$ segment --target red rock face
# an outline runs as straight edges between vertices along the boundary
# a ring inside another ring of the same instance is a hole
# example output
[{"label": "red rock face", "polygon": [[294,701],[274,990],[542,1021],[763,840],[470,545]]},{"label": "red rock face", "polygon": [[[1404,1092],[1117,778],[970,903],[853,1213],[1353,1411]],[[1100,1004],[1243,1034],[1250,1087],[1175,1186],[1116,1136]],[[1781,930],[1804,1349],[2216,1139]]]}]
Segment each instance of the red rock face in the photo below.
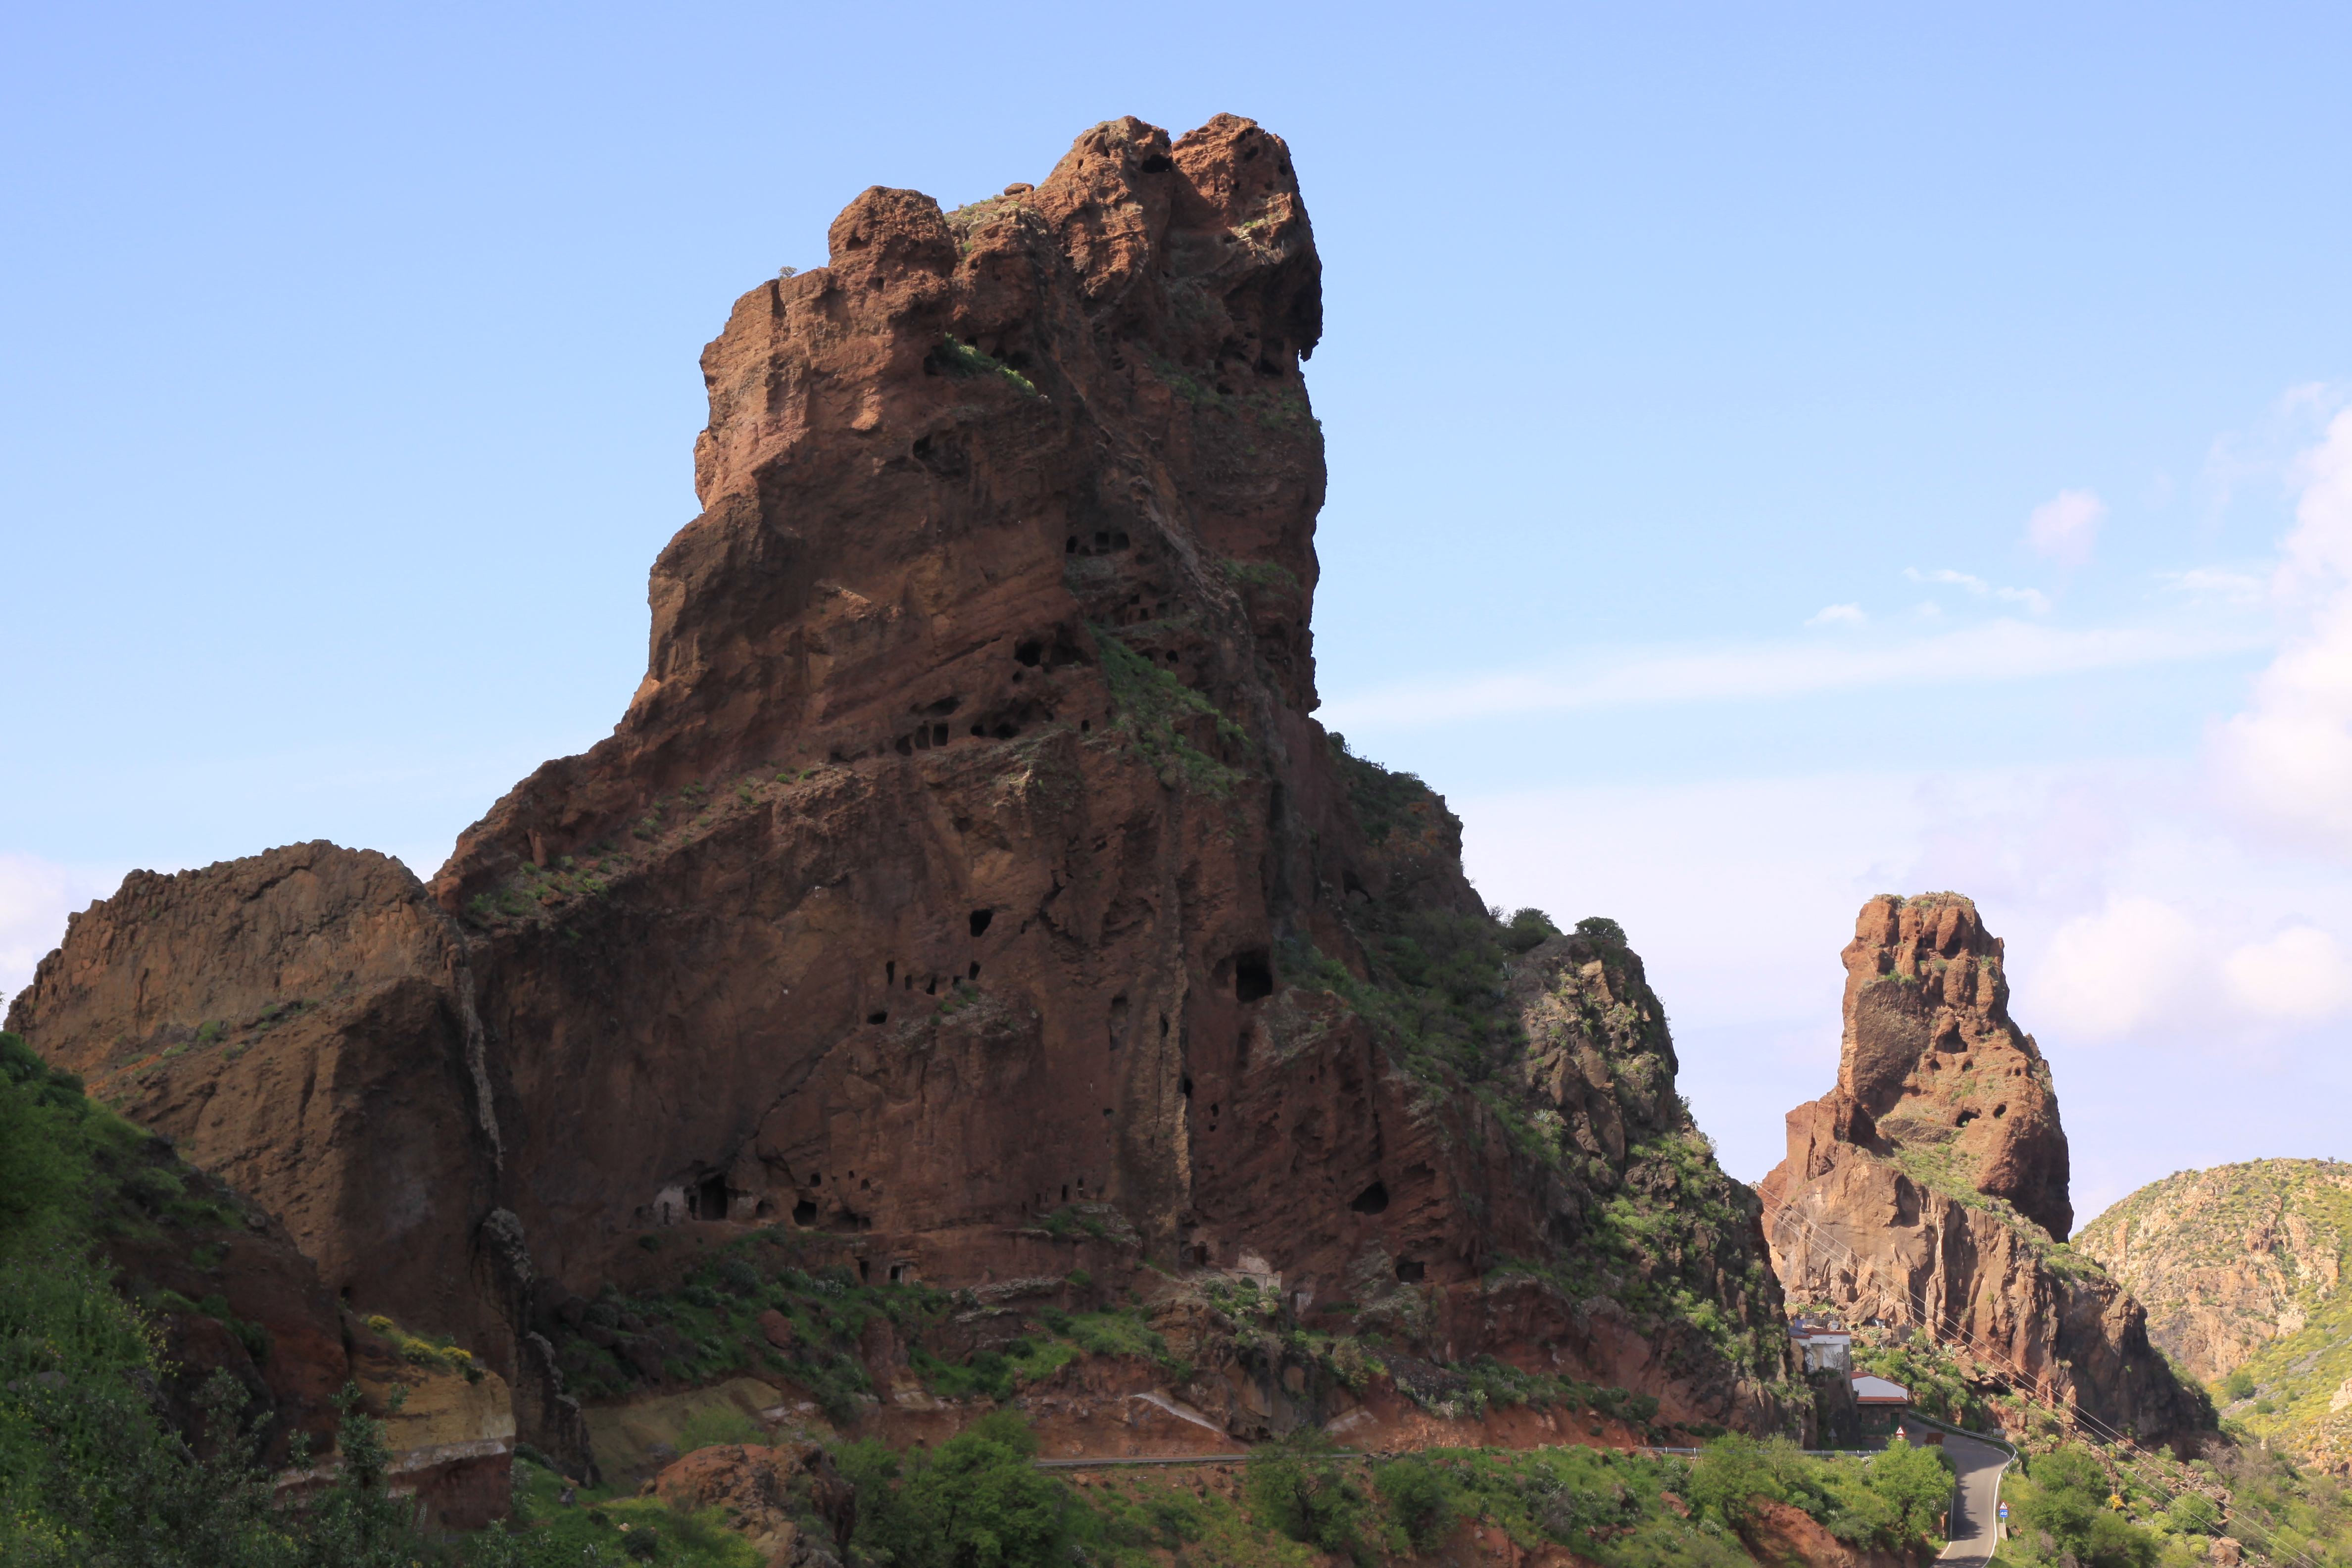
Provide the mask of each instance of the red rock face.
[{"label": "red rock face", "polygon": [[[1662,1013],[1622,946],[1565,939],[1528,955],[1497,1005],[1492,968],[1457,1004],[1486,1019],[1440,1062],[1399,1044],[1419,1026],[1346,993],[1387,985],[1471,928],[1496,938],[1459,867],[1459,826],[1419,783],[1353,761],[1317,725],[1309,616],[1324,461],[1299,367],[1320,334],[1319,265],[1286,146],[1251,122],[1224,115],[1179,141],[1131,119],[1087,132],[1045,182],[950,213],[917,192],[869,189],[832,226],[830,265],[746,293],[703,358],[712,416],[695,450],[701,512],[654,565],[649,670],[609,740],[536,771],[465,835],[425,900],[393,862],[317,845],[134,886],[79,922],[10,1015],[40,1051],[87,1071],[133,1067],[206,1016],[231,1016],[244,1051],[203,1050],[117,1082],[125,1103],[280,1213],[332,1283],[413,1324],[455,1331],[509,1375],[541,1279],[585,1292],[644,1262],[637,1238],[674,1226],[783,1224],[838,1237],[871,1277],[995,1287],[1069,1270],[1050,1215],[1089,1221],[1123,1263],[1255,1272],[1325,1300],[1414,1291],[1426,1350],[1449,1360],[1489,1350],[1658,1393],[1671,1414],[1771,1424],[1777,1299],[1743,1282],[1761,1250],[1750,1199],[1713,1167],[1678,1104]],[[1633,1177],[1713,1207],[1675,1259],[1618,1259],[1597,1274],[1550,1268],[1591,1238],[1608,1194]],[[1651,1268],[1679,1268],[1764,1349],[1730,1357],[1704,1330],[1608,1310]],[[246,1026],[264,1005],[293,1001],[293,1022]]]},{"label": "red rock face", "polygon": [[2048,1068],[2032,1039],[2009,1019],[2001,942],[1986,932],[1971,901],[1951,893],[1906,900],[1882,896],[1863,906],[1853,940],[1841,953],[1846,968],[1843,1047],[1837,1089],[1822,1105],[1833,1122],[1843,1118],[1850,1139],[1885,1153],[1907,1148],[1948,1164],[1956,1181],[2015,1205],[2017,1211],[2063,1242],[2072,1227],[2067,1148]]},{"label": "red rock face", "polygon": [[2148,1341],[2141,1306],[2086,1258],[2054,1251],[2072,1226],[2067,1151],[2049,1070],[2034,1043],[2008,1018],[2000,941],[1986,933],[1970,900],[1948,893],[1866,902],[1843,956],[1846,966],[1843,1047],[1837,1087],[1788,1114],[1788,1155],[1760,1186],[1775,1269],[1790,1300],[1846,1306],[1855,1316],[1928,1327],[1937,1340],[1974,1355],[1990,1375],[2143,1439],[2189,1438],[2203,1415]]}]

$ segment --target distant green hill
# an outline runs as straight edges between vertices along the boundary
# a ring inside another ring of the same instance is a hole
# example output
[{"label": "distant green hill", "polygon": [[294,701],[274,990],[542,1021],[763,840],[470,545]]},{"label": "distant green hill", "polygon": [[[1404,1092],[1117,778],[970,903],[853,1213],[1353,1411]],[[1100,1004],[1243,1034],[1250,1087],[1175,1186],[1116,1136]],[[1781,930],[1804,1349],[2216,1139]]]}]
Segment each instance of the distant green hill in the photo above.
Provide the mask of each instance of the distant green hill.
[{"label": "distant green hill", "polygon": [[2150,1338],[2192,1374],[2208,1381],[2224,1418],[2277,1447],[2333,1468],[2352,1459],[2352,1292],[2342,1289],[2352,1247],[2352,1163],[2284,1159],[2250,1162],[2174,1174],[2129,1194],[2081,1229],[2074,1246],[2096,1258],[2146,1306]]}]

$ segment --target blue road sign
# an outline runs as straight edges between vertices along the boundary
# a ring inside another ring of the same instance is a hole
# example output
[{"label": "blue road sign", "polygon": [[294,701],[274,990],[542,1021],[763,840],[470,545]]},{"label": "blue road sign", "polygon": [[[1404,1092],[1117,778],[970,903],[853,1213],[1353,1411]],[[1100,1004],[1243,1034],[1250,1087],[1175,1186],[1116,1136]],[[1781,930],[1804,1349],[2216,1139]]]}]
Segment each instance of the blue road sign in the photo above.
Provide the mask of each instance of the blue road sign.
[{"label": "blue road sign", "polygon": [[2005,1521],[2009,1516],[2009,1505],[2004,1501],[1999,1505],[1999,1516],[2001,1521]]}]

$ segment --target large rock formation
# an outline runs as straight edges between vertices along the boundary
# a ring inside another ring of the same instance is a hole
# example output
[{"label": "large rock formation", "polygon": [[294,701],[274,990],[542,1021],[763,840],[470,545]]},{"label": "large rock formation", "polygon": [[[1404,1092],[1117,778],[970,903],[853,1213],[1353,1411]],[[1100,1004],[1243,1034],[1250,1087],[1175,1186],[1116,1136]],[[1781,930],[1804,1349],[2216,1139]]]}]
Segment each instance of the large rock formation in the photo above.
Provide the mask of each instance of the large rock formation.
[{"label": "large rock formation", "polygon": [[[649,670],[612,738],[537,771],[466,834],[427,894],[394,861],[315,844],[170,879],[142,876],[78,921],[9,1016],[50,1059],[73,1065],[279,1214],[345,1297],[483,1346],[516,1384],[522,1435],[546,1447],[571,1415],[531,1314],[649,1267],[639,1239],[661,1228],[782,1225],[835,1238],[870,1276],[1003,1288],[1070,1271],[1059,1214],[1128,1245],[1092,1271],[1237,1269],[1299,1299],[1413,1291],[1416,1343],[1444,1360],[1494,1352],[1658,1393],[1671,1415],[1770,1426],[1787,1353],[1749,1196],[1717,1172],[1676,1099],[1663,1015],[1620,942],[1555,937],[1498,986],[1503,936],[1462,877],[1457,824],[1420,783],[1355,760],[1317,725],[1309,620],[1325,468],[1299,367],[1320,334],[1319,266],[1286,144],[1224,115],[1179,141],[1131,119],[1088,131],[1045,180],[949,213],[914,191],[868,189],[832,226],[830,266],[752,289],[702,358],[712,411],[695,454],[702,511],[654,565]],[[1604,1237],[1603,1209],[1621,1187],[1681,1215],[1670,1255]]]},{"label": "large rock formation", "polygon": [[1907,900],[1884,895],[1864,904],[1847,948],[1843,1049],[1837,1087],[1788,1114],[1788,1155],[1761,1185],[1774,1265],[1789,1298],[1920,1329],[1974,1360],[1985,1375],[2077,1410],[2104,1426],[2150,1440],[2184,1439],[2207,1418],[2202,1402],[2183,1388],[2148,1340],[2143,1308],[2089,1259],[2062,1245],[2071,1225],[2066,1149],[2048,1068],[2033,1041],[2009,1019],[2001,942],[1988,934],[1969,900],[1940,892]]}]

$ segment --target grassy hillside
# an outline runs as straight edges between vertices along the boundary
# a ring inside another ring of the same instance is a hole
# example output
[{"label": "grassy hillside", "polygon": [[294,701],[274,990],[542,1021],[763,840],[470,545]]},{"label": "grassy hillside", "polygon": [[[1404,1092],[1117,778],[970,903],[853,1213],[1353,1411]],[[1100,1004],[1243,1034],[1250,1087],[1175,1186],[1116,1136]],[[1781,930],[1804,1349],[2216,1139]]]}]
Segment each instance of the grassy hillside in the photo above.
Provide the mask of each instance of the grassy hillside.
[{"label": "grassy hillside", "polygon": [[2312,1463],[2340,1473],[2352,1468],[2352,1292],[2328,1297],[2299,1331],[2273,1341],[2214,1384],[2216,1402],[2229,1427]]},{"label": "grassy hillside", "polygon": [[2352,1463],[2352,1293],[2341,1289],[2352,1244],[2352,1164],[2334,1161],[2265,1160],[2177,1173],[2131,1194],[2084,1227],[2076,1243],[2121,1279],[2147,1308],[2150,1338],[2192,1373],[2205,1379],[2224,1418],[2238,1431],[2331,1468]]},{"label": "grassy hillside", "polygon": [[2176,1173],[2127,1195],[2083,1228],[2074,1245],[2098,1260],[2147,1308],[2150,1337],[2196,1375],[2209,1381],[2222,1377],[2272,1342],[2299,1332],[2339,1288],[2352,1236],[2352,1165],[2332,1161],[2264,1160]]}]

